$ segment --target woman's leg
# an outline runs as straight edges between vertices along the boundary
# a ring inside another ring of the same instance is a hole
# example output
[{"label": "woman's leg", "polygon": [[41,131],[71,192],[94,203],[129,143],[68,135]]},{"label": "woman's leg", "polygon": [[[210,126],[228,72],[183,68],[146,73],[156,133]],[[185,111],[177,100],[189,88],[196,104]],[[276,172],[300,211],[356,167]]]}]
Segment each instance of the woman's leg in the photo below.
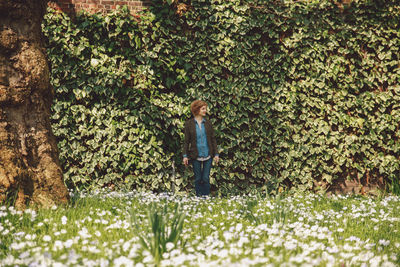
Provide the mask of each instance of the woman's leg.
[{"label": "woman's leg", "polygon": [[210,171],[212,167],[212,165],[213,159],[211,158],[206,161],[203,162],[202,177],[203,182],[204,182],[202,186],[202,195],[209,195],[210,193]]},{"label": "woman's leg", "polygon": [[202,195],[202,174],[202,162],[201,162],[197,160],[193,160],[192,162],[194,175],[195,175],[195,188],[196,196],[198,196]]}]

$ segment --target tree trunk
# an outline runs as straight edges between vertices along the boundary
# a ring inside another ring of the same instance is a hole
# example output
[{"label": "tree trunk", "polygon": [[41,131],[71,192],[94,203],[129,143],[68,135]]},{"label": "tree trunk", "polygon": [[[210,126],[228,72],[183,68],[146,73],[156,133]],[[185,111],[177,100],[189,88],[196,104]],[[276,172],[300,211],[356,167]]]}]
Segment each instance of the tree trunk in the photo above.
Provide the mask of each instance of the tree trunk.
[{"label": "tree trunk", "polygon": [[68,192],[63,180],[63,175],[59,161],[56,140],[51,130],[50,119],[50,109],[53,97],[53,89],[50,85],[49,78],[49,69],[45,52],[43,38],[41,31],[41,24],[48,0],[0,0],[0,204],[8,201],[12,202],[19,208],[24,208],[29,203],[47,207],[68,202]]}]

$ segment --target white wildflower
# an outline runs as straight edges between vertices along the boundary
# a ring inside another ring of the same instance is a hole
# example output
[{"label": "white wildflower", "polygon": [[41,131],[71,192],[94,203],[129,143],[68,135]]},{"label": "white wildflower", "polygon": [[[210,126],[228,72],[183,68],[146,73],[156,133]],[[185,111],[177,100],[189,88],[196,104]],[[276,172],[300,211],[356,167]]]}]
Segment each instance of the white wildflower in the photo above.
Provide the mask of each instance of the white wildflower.
[{"label": "white wildflower", "polygon": [[226,241],[230,241],[233,237],[233,234],[231,232],[227,231],[226,230],[223,234],[224,237]]},{"label": "white wildflower", "polygon": [[22,242],[18,243],[12,243],[10,246],[11,249],[14,250],[20,250],[24,248],[25,248],[26,244],[25,242]]},{"label": "white wildflower", "polygon": [[224,258],[228,256],[228,250],[226,249],[224,249],[220,251],[219,250],[218,255],[220,258]]},{"label": "white wildflower", "polygon": [[68,217],[64,216],[61,218],[61,221],[62,225],[68,224],[67,223],[67,218]]},{"label": "white wildflower", "polygon": [[29,251],[26,251],[22,252],[19,256],[20,259],[24,259],[30,256],[30,255]]},{"label": "white wildflower", "polygon": [[175,245],[171,242],[168,242],[166,245],[167,251],[169,251],[173,249]]},{"label": "white wildflower", "polygon": [[81,228],[83,229],[77,233],[84,239],[90,238],[91,236],[88,232],[87,228],[83,227],[85,228]]},{"label": "white wildflower", "polygon": [[128,241],[124,243],[122,247],[122,248],[124,252],[128,251],[128,250],[130,247],[130,242]]},{"label": "white wildflower", "polygon": [[390,240],[386,240],[382,239],[381,241],[380,239],[378,243],[383,246],[388,246],[390,244]]},{"label": "white wildflower", "polygon": [[284,244],[284,245],[287,250],[293,250],[297,248],[297,244],[295,242],[291,241],[287,242]]},{"label": "white wildflower", "polygon": [[73,244],[73,240],[69,239],[64,242],[64,246],[67,248],[70,248]]}]

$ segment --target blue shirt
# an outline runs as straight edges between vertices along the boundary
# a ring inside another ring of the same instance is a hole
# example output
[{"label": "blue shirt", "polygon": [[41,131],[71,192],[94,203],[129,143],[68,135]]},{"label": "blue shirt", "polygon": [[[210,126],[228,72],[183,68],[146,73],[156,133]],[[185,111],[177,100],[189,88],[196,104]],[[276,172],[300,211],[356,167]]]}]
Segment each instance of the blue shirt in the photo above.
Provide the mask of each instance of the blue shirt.
[{"label": "blue shirt", "polygon": [[195,119],[196,131],[196,141],[198,153],[198,157],[203,158],[208,157],[209,155],[209,151],[208,142],[206,134],[205,125],[205,120],[204,117],[201,123],[201,127],[200,129],[199,125]]},{"label": "blue shirt", "polygon": [[[209,156],[208,140],[207,139],[205,128],[205,121],[204,117],[201,123],[201,130],[196,120],[194,118],[194,120],[196,127],[196,141],[198,152],[198,157],[203,158],[205,158]],[[183,155],[184,158],[187,158],[187,154]],[[214,155],[219,157],[219,155],[218,153]]]}]

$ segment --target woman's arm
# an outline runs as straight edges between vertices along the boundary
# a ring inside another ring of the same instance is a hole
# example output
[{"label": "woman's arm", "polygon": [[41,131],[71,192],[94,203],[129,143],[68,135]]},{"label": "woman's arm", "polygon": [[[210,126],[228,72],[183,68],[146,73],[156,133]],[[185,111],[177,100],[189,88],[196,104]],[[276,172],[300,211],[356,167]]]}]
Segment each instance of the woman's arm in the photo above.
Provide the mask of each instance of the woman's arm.
[{"label": "woman's arm", "polygon": [[186,165],[188,165],[188,149],[190,141],[190,133],[189,128],[186,121],[184,129],[184,140],[183,157],[183,163]]},{"label": "woman's arm", "polygon": [[210,123],[211,133],[211,144],[215,153],[214,157],[215,163],[218,163],[219,159],[218,147],[217,144],[215,134],[215,132],[213,127]]}]

